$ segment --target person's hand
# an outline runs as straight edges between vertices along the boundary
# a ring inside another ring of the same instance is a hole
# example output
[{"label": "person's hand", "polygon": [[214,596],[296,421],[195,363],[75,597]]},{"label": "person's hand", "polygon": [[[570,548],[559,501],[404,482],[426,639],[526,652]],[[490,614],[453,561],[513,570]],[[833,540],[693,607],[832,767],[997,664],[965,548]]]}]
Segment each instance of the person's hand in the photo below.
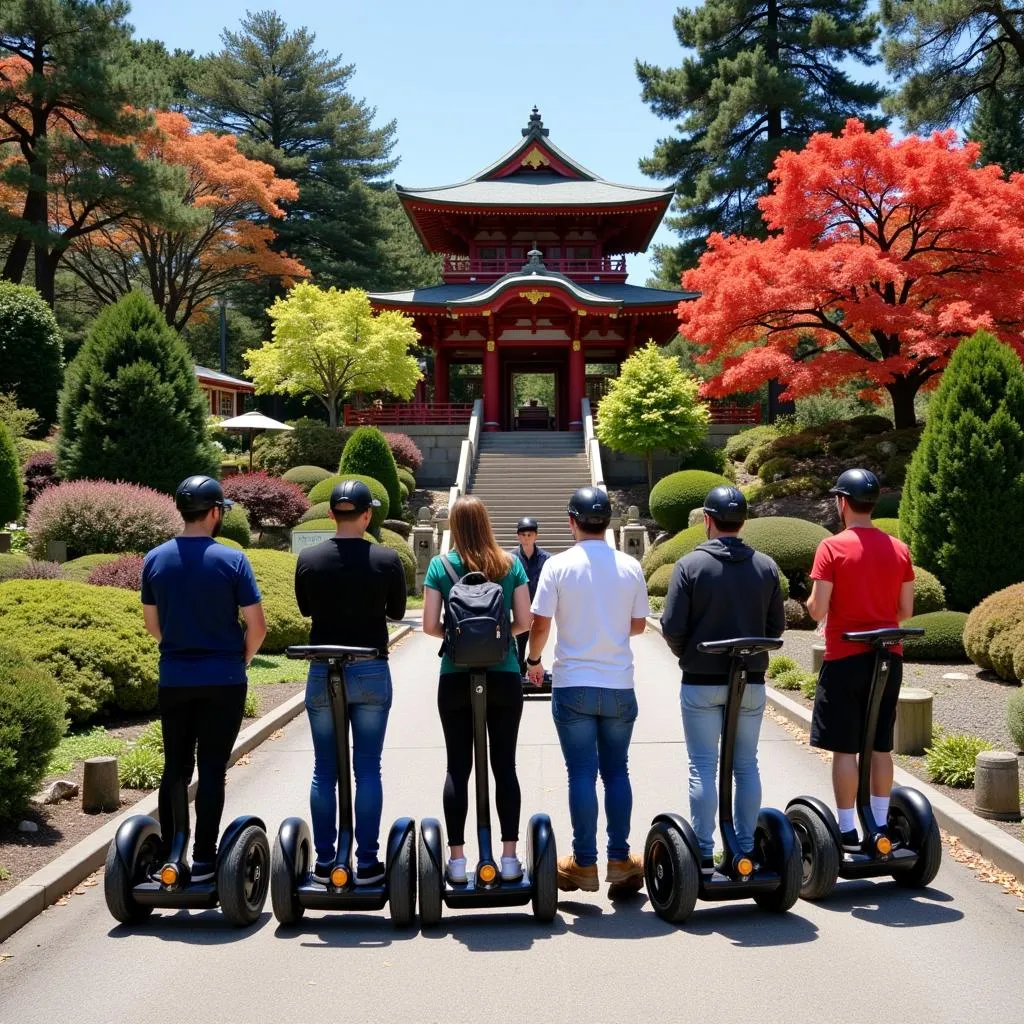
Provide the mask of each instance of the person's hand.
[{"label": "person's hand", "polygon": [[543,685],[544,679],[544,668],[542,663],[535,665],[529,665],[527,668],[527,676],[532,685],[539,687]]}]

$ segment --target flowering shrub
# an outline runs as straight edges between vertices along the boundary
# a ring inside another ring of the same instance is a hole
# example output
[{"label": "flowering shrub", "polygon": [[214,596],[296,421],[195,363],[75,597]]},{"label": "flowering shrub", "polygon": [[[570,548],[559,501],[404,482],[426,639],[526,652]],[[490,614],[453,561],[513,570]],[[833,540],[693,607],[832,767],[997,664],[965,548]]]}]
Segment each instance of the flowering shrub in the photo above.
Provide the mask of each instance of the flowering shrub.
[{"label": "flowering shrub", "polygon": [[423,456],[422,452],[413,440],[408,435],[392,432],[384,432],[383,435],[391,450],[397,465],[407,467],[414,474],[421,468],[423,461]]},{"label": "flowering shrub", "polygon": [[0,581],[16,579],[61,579],[65,577],[62,566],[55,562],[34,560],[20,553],[0,554]]},{"label": "flowering shrub", "polygon": [[42,491],[58,482],[56,467],[56,454],[51,448],[31,454],[24,464],[22,471],[26,506],[30,506]]},{"label": "flowering shrub", "polygon": [[37,557],[45,555],[48,541],[59,540],[66,543],[69,558],[98,553],[146,551],[178,534],[182,527],[182,521],[171,498],[152,489],[133,484],[83,480],[62,483],[48,488],[41,493],[30,509],[27,525],[32,553]]},{"label": "flowering shrub", "polygon": [[138,592],[141,586],[141,575],[143,564],[143,556],[136,554],[128,554],[115,560],[97,565],[89,574],[87,582],[94,585],[111,586]]},{"label": "flowering shrub", "polygon": [[300,487],[276,477],[270,476],[265,472],[248,474],[240,474],[227,478],[223,483],[225,496],[243,505],[249,514],[250,522],[261,530],[266,526],[278,524],[291,529],[309,507],[309,501]]}]

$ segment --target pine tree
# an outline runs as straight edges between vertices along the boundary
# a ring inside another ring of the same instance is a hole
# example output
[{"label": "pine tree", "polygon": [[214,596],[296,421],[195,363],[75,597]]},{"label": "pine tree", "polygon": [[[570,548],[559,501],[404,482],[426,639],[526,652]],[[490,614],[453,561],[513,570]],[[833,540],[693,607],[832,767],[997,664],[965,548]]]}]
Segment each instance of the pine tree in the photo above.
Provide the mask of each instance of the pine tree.
[{"label": "pine tree", "polygon": [[996,163],[1007,173],[1024,171],[1024,72],[1016,61],[1013,70],[1003,75],[999,88],[991,90],[980,96],[968,132],[969,138],[980,143],[982,148],[982,160],[986,163]]},{"label": "pine tree", "polygon": [[206,434],[207,406],[197,383],[187,347],[150,300],[134,292],[103,311],[95,321],[82,348],[67,372],[60,408],[59,471],[63,479],[110,479],[142,484],[170,494],[184,478],[192,474],[216,474],[219,462]]},{"label": "pine tree", "polygon": [[900,535],[910,545],[914,563],[934,572],[944,585],[951,609],[968,610],[989,594],[1024,579],[1024,548],[1018,542],[998,543],[993,528],[1004,538],[1019,538],[1024,530],[1024,368],[1018,355],[989,334],[979,332],[956,348],[929,408],[926,427],[907,474],[900,507]]},{"label": "pine tree", "polygon": [[790,4],[774,0],[707,0],[695,10],[678,9],[674,19],[676,36],[689,53],[680,67],[665,69],[636,61],[643,97],[658,116],[676,121],[677,134],[659,141],[652,156],[640,162],[645,174],[676,182],[676,214],[668,222],[683,238],[681,245],[655,249],[658,273],[654,282],[664,287],[678,287],[680,271],[695,264],[711,231],[763,238],[765,230],[756,202],[768,189],[767,175],[780,151],[801,148],[814,132],[835,132],[852,116],[874,128],[884,122],[874,114],[883,92],[876,84],[855,81],[844,68],[844,62],[876,63],[871,48],[879,33],[875,16],[867,14],[868,0],[799,0]]}]

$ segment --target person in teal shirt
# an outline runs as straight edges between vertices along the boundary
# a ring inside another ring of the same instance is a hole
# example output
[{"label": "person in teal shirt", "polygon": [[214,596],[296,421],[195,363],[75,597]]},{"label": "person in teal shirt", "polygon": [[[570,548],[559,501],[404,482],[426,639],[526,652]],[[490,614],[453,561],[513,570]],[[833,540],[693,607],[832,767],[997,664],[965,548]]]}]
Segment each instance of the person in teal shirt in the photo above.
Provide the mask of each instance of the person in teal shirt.
[{"label": "person in teal shirt", "polygon": [[[502,587],[506,611],[511,615],[510,643],[503,661],[487,668],[487,729],[491,768],[495,779],[495,800],[503,845],[500,873],[507,882],[521,879],[523,870],[517,854],[521,800],[515,757],[523,700],[518,654],[512,636],[528,631],[532,622],[527,574],[520,561],[498,547],[484,503],[470,495],[457,499],[450,511],[452,549],[446,556],[458,578],[472,571],[479,572]],[[451,855],[445,872],[453,885],[466,882],[465,824],[468,813],[468,784],[473,762],[473,723],[470,696],[470,675],[442,654],[438,690],[438,705],[447,751],[447,771],[442,798]],[[443,639],[442,608],[453,583],[440,557],[434,557],[424,579],[423,632]]]}]

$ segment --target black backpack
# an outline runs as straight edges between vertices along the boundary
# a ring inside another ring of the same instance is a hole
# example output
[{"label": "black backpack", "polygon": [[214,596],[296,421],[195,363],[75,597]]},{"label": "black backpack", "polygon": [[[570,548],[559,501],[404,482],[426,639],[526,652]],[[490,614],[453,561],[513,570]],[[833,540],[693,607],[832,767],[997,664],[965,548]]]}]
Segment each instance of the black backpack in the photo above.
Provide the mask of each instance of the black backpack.
[{"label": "black backpack", "polygon": [[440,560],[453,583],[445,601],[444,650],[452,662],[459,667],[474,669],[487,668],[501,663],[507,655],[510,644],[510,621],[504,603],[504,593],[500,584],[489,581],[481,572],[470,572],[460,579],[446,556],[442,555]]}]

